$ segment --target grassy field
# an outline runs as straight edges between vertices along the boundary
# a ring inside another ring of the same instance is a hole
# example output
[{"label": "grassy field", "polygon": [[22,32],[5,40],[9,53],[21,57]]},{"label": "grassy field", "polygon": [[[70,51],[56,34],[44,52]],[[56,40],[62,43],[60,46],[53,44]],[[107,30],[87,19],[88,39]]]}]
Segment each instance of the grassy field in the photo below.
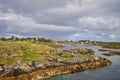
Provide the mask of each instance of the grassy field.
[{"label": "grassy field", "polygon": [[[76,54],[77,57],[75,57],[71,56],[71,53],[62,51],[60,50],[58,50],[52,47],[44,45],[42,42],[42,44],[38,43],[34,43],[27,41],[0,41],[0,63],[3,64],[9,65],[13,64],[17,61],[23,61],[21,62],[26,63],[36,60],[34,61],[38,61],[44,64],[47,63],[48,63],[50,62],[45,59],[48,58],[56,58],[58,60],[78,60],[84,58],[82,59],[86,58],[84,59],[88,58],[92,58],[95,56],[91,55],[86,55]],[[81,49],[81,52],[85,52],[86,51],[85,49]],[[60,53],[63,55],[58,55]]]},{"label": "grassy field", "polygon": [[4,63],[5,64],[11,64],[17,61],[17,60],[21,60],[23,62],[27,62],[35,60],[43,60],[42,58],[46,55],[47,55],[48,52],[53,51],[54,51],[54,48],[51,48],[51,47],[38,44],[31,43],[29,42],[21,41],[11,42],[5,41],[1,41],[0,44],[0,56],[1,54],[0,58],[0,62]]}]

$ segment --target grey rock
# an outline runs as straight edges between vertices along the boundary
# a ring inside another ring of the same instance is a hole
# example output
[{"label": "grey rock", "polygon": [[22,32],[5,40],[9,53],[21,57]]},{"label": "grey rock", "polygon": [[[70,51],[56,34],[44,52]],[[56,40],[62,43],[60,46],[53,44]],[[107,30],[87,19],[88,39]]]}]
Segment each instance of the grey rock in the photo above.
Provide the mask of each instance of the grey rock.
[{"label": "grey rock", "polygon": [[35,61],[32,61],[32,66],[36,69],[43,68],[45,66],[39,62]]},{"label": "grey rock", "polygon": [[96,61],[100,60],[99,57],[94,57],[95,61]]},{"label": "grey rock", "polygon": [[29,72],[32,71],[32,67],[28,66],[27,64],[24,64],[20,65],[18,69],[19,69],[25,72]]},{"label": "grey rock", "polygon": [[48,57],[45,59],[51,62],[58,62],[58,59],[56,58],[50,57]]}]

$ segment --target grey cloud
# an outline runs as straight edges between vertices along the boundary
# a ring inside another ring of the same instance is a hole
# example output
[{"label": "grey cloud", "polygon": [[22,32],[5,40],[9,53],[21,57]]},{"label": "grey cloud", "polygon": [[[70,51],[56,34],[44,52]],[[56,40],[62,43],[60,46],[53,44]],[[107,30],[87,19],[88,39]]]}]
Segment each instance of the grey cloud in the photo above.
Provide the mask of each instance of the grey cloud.
[{"label": "grey cloud", "polygon": [[36,29],[34,30],[38,29],[45,30],[50,30],[55,31],[53,30],[62,31],[70,31],[75,30],[74,27],[68,26],[64,26],[54,25],[50,25],[38,23],[33,19],[28,17],[23,17],[25,16],[18,15],[14,13],[3,14],[3,13],[0,15],[4,17],[0,17],[0,20],[7,21],[5,22],[9,24],[7,25],[11,25],[10,28],[10,29],[14,29],[15,27],[24,28],[25,31],[33,30]]},{"label": "grey cloud", "polygon": [[[0,0],[0,32],[3,34],[12,34],[29,36],[30,35],[36,36],[40,36],[57,39],[72,39],[76,40],[81,39],[94,39],[111,40],[115,40],[119,41],[120,39],[119,35],[117,34],[120,34],[120,16],[119,18],[120,10],[120,0]],[[2,27],[3,25],[4,27],[4,28]]]},{"label": "grey cloud", "polygon": [[56,0],[58,1],[54,0],[11,0],[7,1],[5,0],[0,2],[5,5],[10,8],[11,8],[17,12],[22,13],[26,12],[27,13],[31,12],[32,13],[36,12],[37,10],[39,12],[40,11],[54,7],[58,7],[63,6],[65,5],[67,0],[66,1],[62,0]]}]

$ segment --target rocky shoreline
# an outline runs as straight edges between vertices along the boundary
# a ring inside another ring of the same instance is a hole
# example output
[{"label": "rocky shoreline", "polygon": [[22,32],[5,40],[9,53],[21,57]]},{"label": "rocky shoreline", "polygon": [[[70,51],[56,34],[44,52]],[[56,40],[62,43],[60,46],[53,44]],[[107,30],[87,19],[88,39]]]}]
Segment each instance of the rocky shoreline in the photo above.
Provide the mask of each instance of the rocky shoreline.
[{"label": "rocky shoreline", "polygon": [[112,56],[116,55],[120,56],[120,52],[118,51],[109,51],[109,53],[105,53],[102,55],[108,56]]},{"label": "rocky shoreline", "polygon": [[107,56],[111,56],[118,55],[119,56],[120,55],[120,51],[113,51],[105,49],[99,49],[99,51],[104,52],[109,52],[107,53],[101,54]]},{"label": "rocky shoreline", "polygon": [[1,72],[0,70],[1,75],[0,80],[36,80],[40,79],[49,78],[49,77],[61,74],[70,73],[81,71],[88,69],[90,69],[104,66],[109,65],[112,63],[108,60],[104,58],[99,57],[95,57],[94,59],[83,60],[79,61],[78,60],[74,61],[58,61],[57,63],[49,65],[43,65],[37,62],[33,61],[32,64],[24,64],[20,62],[17,62],[17,63],[13,65],[8,67],[7,65],[7,67],[2,65],[0,65],[0,68]]}]

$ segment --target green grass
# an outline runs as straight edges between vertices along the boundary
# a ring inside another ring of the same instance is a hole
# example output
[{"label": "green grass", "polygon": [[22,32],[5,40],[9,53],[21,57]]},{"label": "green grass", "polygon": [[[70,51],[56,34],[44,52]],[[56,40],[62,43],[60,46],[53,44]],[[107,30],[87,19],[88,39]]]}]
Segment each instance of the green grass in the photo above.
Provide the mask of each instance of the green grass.
[{"label": "green grass", "polygon": [[[77,58],[70,55],[72,54],[69,52],[65,52],[60,50],[56,50],[56,49],[49,46],[45,46],[42,42],[42,44],[38,43],[32,43],[28,41],[10,41],[12,42],[8,41],[0,41],[0,63],[5,63],[3,64],[10,65],[16,63],[17,60],[18,62],[18,60],[23,62],[25,63],[33,61],[33,60],[38,61],[44,64],[44,63],[48,63],[50,62],[46,60],[46,57],[55,58],[59,59],[60,60],[78,60],[82,58],[84,59],[89,58],[93,58],[93,56],[91,55],[83,55],[77,54],[77,56],[76,54]],[[79,50],[81,52],[85,52],[89,50],[85,49],[76,49]],[[61,56],[56,54],[56,52],[61,52],[62,54]],[[10,55],[7,54],[10,53]]]},{"label": "green grass", "polygon": [[[23,41],[21,42],[22,41],[15,42],[1,41],[0,42],[0,56],[1,54],[0,59],[0,63],[9,64],[7,65],[14,63],[18,60],[21,60],[23,62],[27,62],[35,60],[39,58],[40,60],[43,56],[44,55],[48,55],[46,54],[47,52],[48,51],[53,50],[55,49],[44,45],[39,44],[35,44],[28,42]],[[8,51],[11,55],[9,56],[7,55]]]}]

